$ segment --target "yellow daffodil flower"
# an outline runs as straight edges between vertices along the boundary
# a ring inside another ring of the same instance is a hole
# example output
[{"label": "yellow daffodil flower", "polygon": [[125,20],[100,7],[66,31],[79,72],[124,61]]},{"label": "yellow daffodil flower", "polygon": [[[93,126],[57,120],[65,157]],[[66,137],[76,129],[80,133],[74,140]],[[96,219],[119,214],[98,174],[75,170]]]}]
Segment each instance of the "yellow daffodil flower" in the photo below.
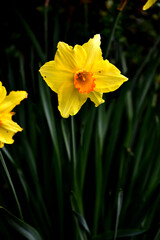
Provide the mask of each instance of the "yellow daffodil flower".
[{"label": "yellow daffodil flower", "polygon": [[148,0],[144,6],[143,5],[143,10],[146,10],[152,6],[157,0]]},{"label": "yellow daffodil flower", "polygon": [[100,35],[98,34],[91,39],[86,43],[81,46],[79,45],[75,45],[74,48],[63,42],[59,42],[57,47],[57,51],[55,55],[54,61],[50,61],[46,63],[40,68],[40,72],[42,76],[48,85],[52,90],[58,94],[58,101],[59,105],[58,108],[62,116],[62,117],[66,118],[70,115],[75,115],[80,109],[82,105],[86,102],[87,98],[94,102],[96,107],[105,101],[102,99],[103,93],[109,92],[113,91],[120,87],[127,79],[125,76],[121,75],[119,70],[107,60],[103,60],[102,54],[100,46]]},{"label": "yellow daffodil flower", "polygon": [[12,120],[12,116],[14,115],[14,112],[11,112],[13,108],[17,105],[25,98],[27,98],[27,93],[24,91],[12,91],[8,96],[4,85],[3,87],[1,81],[0,83],[0,147],[1,149],[4,145],[5,144],[11,144],[15,141],[12,138],[14,134],[18,132],[23,130],[17,123]]}]

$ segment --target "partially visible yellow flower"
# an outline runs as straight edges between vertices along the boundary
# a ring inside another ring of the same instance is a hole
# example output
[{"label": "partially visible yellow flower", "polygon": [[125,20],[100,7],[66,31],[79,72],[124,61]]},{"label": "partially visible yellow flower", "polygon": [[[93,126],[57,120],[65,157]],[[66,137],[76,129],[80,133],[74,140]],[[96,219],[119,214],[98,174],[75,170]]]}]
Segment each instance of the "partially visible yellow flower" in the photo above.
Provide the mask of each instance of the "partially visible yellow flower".
[{"label": "partially visible yellow flower", "polygon": [[12,109],[17,105],[25,98],[27,98],[27,93],[24,91],[12,91],[8,96],[4,85],[3,87],[1,81],[0,83],[0,147],[1,149],[4,145],[5,144],[11,144],[15,141],[12,138],[14,134],[18,132],[23,130],[17,123],[12,120],[12,116],[14,115],[14,112],[12,112]]},{"label": "partially visible yellow flower", "polygon": [[127,81],[127,78],[121,74],[119,70],[107,60],[103,60],[102,54],[100,46],[100,35],[98,34],[91,39],[86,43],[81,46],[79,45],[75,45],[74,48],[63,42],[59,42],[57,47],[57,51],[55,55],[54,61],[50,61],[46,63],[40,68],[40,72],[42,76],[48,85],[52,90],[58,94],[58,101],[59,105],[58,108],[62,116],[62,117],[66,118],[70,115],[75,115],[80,109],[82,105],[86,102],[87,98],[94,102],[96,107],[105,101],[102,99],[103,93],[111,92],[115,90],[121,86],[123,82]]},{"label": "partially visible yellow flower", "polygon": [[157,0],[148,0],[144,6],[143,5],[143,10],[146,10],[152,6]]}]

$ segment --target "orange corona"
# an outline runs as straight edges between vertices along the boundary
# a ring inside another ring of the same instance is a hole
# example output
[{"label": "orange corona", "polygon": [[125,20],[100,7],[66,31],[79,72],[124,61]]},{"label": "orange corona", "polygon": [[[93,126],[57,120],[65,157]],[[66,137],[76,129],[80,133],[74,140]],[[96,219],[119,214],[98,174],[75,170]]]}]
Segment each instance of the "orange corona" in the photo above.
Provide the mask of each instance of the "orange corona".
[{"label": "orange corona", "polygon": [[74,76],[74,84],[77,89],[78,87],[79,92],[82,93],[88,93],[94,90],[95,86],[96,86],[95,81],[95,77],[94,79],[93,74],[94,73],[90,72],[84,70],[80,70],[76,72]]}]

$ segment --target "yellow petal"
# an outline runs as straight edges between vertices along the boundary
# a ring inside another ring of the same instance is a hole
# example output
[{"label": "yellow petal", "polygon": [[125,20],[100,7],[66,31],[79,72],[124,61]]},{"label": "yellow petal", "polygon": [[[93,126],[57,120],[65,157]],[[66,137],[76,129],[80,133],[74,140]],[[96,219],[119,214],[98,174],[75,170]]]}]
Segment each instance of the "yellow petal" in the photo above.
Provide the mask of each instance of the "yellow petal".
[{"label": "yellow petal", "polygon": [[58,108],[62,116],[62,117],[66,118],[70,116],[68,115],[75,115],[80,109],[82,105],[86,102],[87,98],[87,94],[80,94],[78,90],[78,89],[75,88],[73,83],[68,84],[64,83],[59,90],[58,95],[58,100],[59,104]]},{"label": "yellow petal", "polygon": [[5,128],[4,129],[15,133],[19,131],[22,131],[23,130],[17,123],[12,120],[3,120],[2,118],[2,121],[1,128]]},{"label": "yellow petal", "polygon": [[122,75],[118,69],[107,60],[106,60],[102,62],[101,63],[101,67],[100,65],[98,69],[98,63],[94,69],[97,72],[94,72],[94,76],[96,80],[95,81],[96,86],[94,90],[103,93],[101,92],[105,93],[113,91],[119,88],[124,82],[128,80],[125,76]]},{"label": "yellow petal", "polygon": [[60,70],[72,72],[73,73],[78,70],[78,69],[83,67],[86,59],[86,53],[82,46],[76,44],[74,48],[63,42],[59,42],[57,46],[57,51],[55,55],[55,59],[54,59],[56,64],[56,68]]},{"label": "yellow petal", "polygon": [[0,148],[3,147],[4,144],[3,143],[11,144],[15,141],[12,138],[16,132],[24,130],[17,124],[17,123],[11,120],[11,115],[13,114],[6,114],[3,119],[3,117],[2,117],[0,129]]},{"label": "yellow petal", "polygon": [[16,105],[20,104],[21,101],[25,98],[27,98],[27,94],[26,91],[12,91],[8,96],[7,95],[3,101],[2,103],[1,101],[0,108],[0,113],[10,112]]},{"label": "yellow petal", "polygon": [[143,10],[146,10],[152,6],[157,0],[148,0],[144,6],[143,5]]},{"label": "yellow petal", "polygon": [[4,86],[2,86],[2,82],[0,82],[0,103],[3,101],[6,96],[7,92],[6,94],[6,90]]},{"label": "yellow petal", "polygon": [[91,73],[94,66],[97,61],[103,60],[102,56],[102,52],[100,46],[101,42],[100,39],[100,35],[98,34],[96,34],[93,39],[91,39],[86,43],[81,46],[85,49],[87,56],[86,62],[85,64],[85,68],[87,71],[91,71]]},{"label": "yellow petal", "polygon": [[98,73],[96,74],[103,72],[108,72],[109,75],[115,75],[120,74],[120,70],[112,64],[106,59],[106,60],[97,61],[95,64],[93,69],[92,70],[93,73]]},{"label": "yellow petal", "polygon": [[58,91],[58,90],[64,82],[73,82],[73,73],[65,71],[59,70],[56,67],[55,61],[51,61],[46,63],[45,63],[39,70],[43,78],[51,89],[57,93]]},{"label": "yellow petal", "polygon": [[16,113],[12,112],[8,112],[6,113],[0,113],[0,120],[3,121],[8,120],[12,120],[12,116]]},{"label": "yellow petal", "polygon": [[97,107],[101,104],[105,102],[103,98],[102,100],[103,94],[95,91],[91,92],[88,94],[88,96],[91,100],[91,101],[95,103],[95,107]]},{"label": "yellow petal", "polygon": [[15,133],[16,132],[8,131],[8,130],[1,127],[0,130],[0,142],[10,144],[12,144],[14,141],[12,138]]},{"label": "yellow petal", "polygon": [[1,149],[4,145],[4,143],[0,141],[0,147]]}]

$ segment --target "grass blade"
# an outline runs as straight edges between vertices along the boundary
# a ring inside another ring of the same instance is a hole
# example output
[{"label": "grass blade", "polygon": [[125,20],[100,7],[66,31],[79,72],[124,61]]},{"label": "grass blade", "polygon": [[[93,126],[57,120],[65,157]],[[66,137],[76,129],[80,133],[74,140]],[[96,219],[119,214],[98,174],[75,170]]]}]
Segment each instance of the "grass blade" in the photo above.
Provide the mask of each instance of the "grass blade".
[{"label": "grass blade", "polygon": [[12,214],[6,209],[2,207],[0,207],[0,213],[1,217],[5,218],[5,219],[9,224],[10,225],[18,232],[19,232],[21,236],[25,237],[25,239],[30,240],[43,240],[42,238],[36,229],[30,226],[30,225],[19,219]]},{"label": "grass blade", "polygon": [[36,50],[38,55],[42,62],[45,62],[46,58],[37,39],[35,35],[28,24],[25,20],[21,15],[20,13],[16,8],[15,11],[19,19],[27,33],[33,45]]},{"label": "grass blade", "polygon": [[118,194],[117,209],[116,223],[115,226],[114,238],[112,239],[116,240],[117,236],[118,228],[119,221],[121,209],[122,208],[123,196],[123,192],[121,189],[120,192]]},{"label": "grass blade", "polygon": [[11,177],[6,164],[2,154],[0,150],[0,159],[5,172],[9,183],[10,185],[15,199],[19,213],[21,219],[23,220],[23,217],[21,207],[16,193]]}]

